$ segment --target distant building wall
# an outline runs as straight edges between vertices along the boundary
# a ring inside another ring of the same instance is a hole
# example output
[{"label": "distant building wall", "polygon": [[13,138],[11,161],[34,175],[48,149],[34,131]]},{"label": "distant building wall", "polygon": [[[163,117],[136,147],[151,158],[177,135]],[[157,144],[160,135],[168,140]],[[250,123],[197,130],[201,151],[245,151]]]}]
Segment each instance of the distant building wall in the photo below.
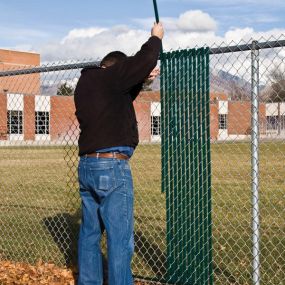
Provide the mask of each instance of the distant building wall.
[{"label": "distant building wall", "polygon": [[77,128],[78,123],[75,115],[75,111],[74,100],[73,96],[51,96],[50,127],[51,141],[57,140],[64,141],[72,139],[74,140],[75,137],[78,137],[78,133]]},{"label": "distant building wall", "polygon": [[232,101],[228,102],[228,134],[231,135],[250,135],[251,131],[251,103],[249,102]]},{"label": "distant building wall", "polygon": [[24,96],[24,116],[23,114],[24,122],[24,127],[23,125],[24,131],[24,140],[35,140],[35,96]]},{"label": "distant building wall", "polygon": [[[140,142],[157,142],[157,139],[153,136],[152,138],[151,130],[152,118],[151,107],[152,103],[156,102],[159,103],[160,101],[160,92],[158,91],[146,91],[148,92],[142,91],[136,99],[134,103],[134,108],[135,108],[138,125],[139,136]],[[158,116],[160,117],[160,111]]]},{"label": "distant building wall", "polygon": [[0,140],[6,140],[7,138],[7,98],[6,94],[0,92]]},{"label": "distant building wall", "polygon": [[[27,94],[31,94],[35,95],[40,93],[40,74],[31,74],[29,75],[25,75],[4,77],[0,77],[0,92],[16,93]],[[0,72],[3,71],[12,70],[25,69],[38,66],[40,65],[40,55],[35,53],[24,52],[0,49]]]},{"label": "distant building wall", "polygon": [[[25,141],[41,143],[76,143],[79,136],[79,128],[75,113],[74,99],[73,96],[53,96],[31,95],[3,93],[0,93],[0,141]],[[251,132],[251,106],[250,102],[219,100],[215,99],[210,102],[210,135],[212,141],[219,140],[230,140],[249,139]],[[138,124],[139,135],[141,143],[153,143],[161,141],[161,111],[160,96],[159,92],[141,92],[134,103]],[[260,134],[263,136],[280,134],[284,134],[284,122],[280,131],[273,123],[280,117],[285,123],[285,102],[278,105],[275,103],[260,103],[259,114]],[[275,110],[278,106],[279,110]]]},{"label": "distant building wall", "polygon": [[217,102],[215,102],[210,104],[210,134],[211,140],[217,140],[218,138],[218,130],[219,124],[218,113],[219,111]]}]

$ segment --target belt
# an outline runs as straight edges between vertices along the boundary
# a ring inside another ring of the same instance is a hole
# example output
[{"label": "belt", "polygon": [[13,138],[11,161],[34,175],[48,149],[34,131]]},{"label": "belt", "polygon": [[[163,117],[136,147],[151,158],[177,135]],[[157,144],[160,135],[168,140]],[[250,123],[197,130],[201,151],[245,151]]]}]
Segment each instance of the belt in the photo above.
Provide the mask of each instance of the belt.
[{"label": "belt", "polygon": [[84,155],[84,157],[88,157],[103,158],[113,158],[123,160],[127,160],[130,158],[127,155],[120,153],[111,152],[107,153],[102,153],[96,152],[98,153],[94,152],[96,153],[92,153]]}]

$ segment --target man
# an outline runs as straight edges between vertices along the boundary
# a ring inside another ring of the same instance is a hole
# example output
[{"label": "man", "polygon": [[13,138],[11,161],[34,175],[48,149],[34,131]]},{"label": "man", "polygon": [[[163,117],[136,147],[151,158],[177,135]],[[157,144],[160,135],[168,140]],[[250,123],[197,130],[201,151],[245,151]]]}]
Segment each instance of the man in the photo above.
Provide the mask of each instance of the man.
[{"label": "man", "polygon": [[101,235],[105,228],[107,235],[108,263],[108,279],[109,285],[128,285],[133,284],[131,268],[131,261],[134,249],[133,226],[133,186],[131,173],[128,161],[138,143],[138,134],[137,125],[133,102],[139,93],[145,80],[149,76],[156,65],[161,47],[161,43],[164,33],[163,26],[159,23],[153,26],[150,38],[136,55],[128,57],[121,52],[113,52],[104,57],[99,67],[90,67],[83,69],[75,91],[75,97],[76,115],[80,124],[79,151],[80,160],[78,169],[80,189],[80,194],[82,202],[82,220],[80,229],[78,258],[79,274],[78,285],[102,285],[103,279],[102,256],[100,247]]}]

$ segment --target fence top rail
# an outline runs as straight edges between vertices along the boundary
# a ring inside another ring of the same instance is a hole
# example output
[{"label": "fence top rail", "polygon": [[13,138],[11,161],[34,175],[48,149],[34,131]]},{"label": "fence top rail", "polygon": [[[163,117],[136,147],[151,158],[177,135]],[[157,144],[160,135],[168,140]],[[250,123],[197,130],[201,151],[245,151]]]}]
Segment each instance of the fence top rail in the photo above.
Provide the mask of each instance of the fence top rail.
[{"label": "fence top rail", "polygon": [[[50,66],[41,66],[37,67],[18,70],[12,70],[4,71],[0,72],[0,77],[4,77],[20,75],[38,73],[43,73],[47,72],[60,71],[74,69],[78,69],[94,65],[94,66],[98,66],[100,62],[98,61],[92,61],[90,62],[86,62],[67,64],[58,65]],[[231,46],[212,48],[209,49],[209,54],[219,54],[237,52],[263,49],[283,47],[285,46],[285,40],[278,41],[273,41],[261,42],[253,41],[252,44],[235,45]]]},{"label": "fence top rail", "polygon": [[259,43],[258,41],[253,41],[252,44],[235,45],[231,46],[214,48],[210,48],[209,54],[219,54],[236,52],[247,51],[265,49],[273,48],[284,47],[285,45],[285,40],[281,40],[279,41],[271,41],[263,42]]},{"label": "fence top rail", "polygon": [[24,69],[18,70],[11,70],[0,72],[0,77],[14,76],[19,75],[23,75],[37,73],[41,73],[57,71],[69,70],[74,69],[78,69],[90,66],[98,66],[100,63],[100,61],[93,61],[89,62],[85,62],[68,64],[67,64],[48,66],[42,66]]}]

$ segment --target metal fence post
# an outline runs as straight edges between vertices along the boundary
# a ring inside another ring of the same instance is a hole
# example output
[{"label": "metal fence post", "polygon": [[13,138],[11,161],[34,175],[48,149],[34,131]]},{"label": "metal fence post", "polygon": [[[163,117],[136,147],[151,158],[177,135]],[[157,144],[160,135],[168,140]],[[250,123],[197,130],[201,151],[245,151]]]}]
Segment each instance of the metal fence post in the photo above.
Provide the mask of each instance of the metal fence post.
[{"label": "metal fence post", "polygon": [[251,165],[252,179],[252,240],[253,246],[252,250],[253,258],[252,262],[253,272],[253,285],[260,285],[260,252],[259,245],[260,237],[259,230],[260,226],[259,215],[259,104],[258,100],[259,94],[259,49],[257,48],[258,42],[253,40],[252,44],[251,57],[252,62],[251,73],[251,124],[252,128],[251,133],[251,159],[252,167]]}]

